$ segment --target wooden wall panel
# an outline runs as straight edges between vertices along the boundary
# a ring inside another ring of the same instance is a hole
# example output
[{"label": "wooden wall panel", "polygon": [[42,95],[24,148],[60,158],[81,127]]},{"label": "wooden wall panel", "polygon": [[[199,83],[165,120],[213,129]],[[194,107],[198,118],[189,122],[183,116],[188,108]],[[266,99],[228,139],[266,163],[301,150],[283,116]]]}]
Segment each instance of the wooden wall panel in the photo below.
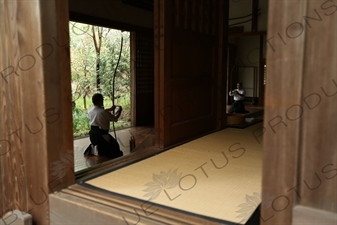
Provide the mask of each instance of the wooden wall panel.
[{"label": "wooden wall panel", "polygon": [[0,67],[0,88],[1,96],[0,135],[1,145],[0,149],[1,189],[0,199],[1,203],[1,215],[7,211],[15,209],[31,213],[35,224],[49,224],[48,194],[66,187],[74,182],[74,171],[71,102],[70,69],[68,25],[68,8],[67,1],[0,1],[1,11],[0,17],[2,21],[0,31],[1,52]]},{"label": "wooden wall panel", "polygon": [[213,84],[206,80],[200,80],[194,81],[188,80],[185,82],[172,82],[173,86],[175,86],[172,91],[171,96],[171,102],[172,108],[171,121],[172,125],[176,125],[180,123],[187,122],[191,117],[195,120],[207,116],[212,116],[211,113],[212,105],[210,99],[212,99],[212,91],[214,84]]},{"label": "wooden wall panel", "polygon": [[223,79],[227,62],[223,60],[223,46],[224,36],[226,36],[224,18],[228,10],[227,2],[208,0],[210,1],[193,0],[191,1],[155,1],[155,50],[155,61],[156,99],[156,117],[155,122],[159,147],[166,147],[211,131],[224,126],[225,116],[225,108],[221,108],[223,102],[225,106],[224,84]]},{"label": "wooden wall panel", "polygon": [[172,39],[172,43],[171,50],[174,55],[172,58],[172,70],[175,72],[171,74],[171,78],[183,79],[187,78],[192,79],[200,78],[204,78],[208,79],[213,77],[214,73],[212,65],[217,61],[216,55],[214,53],[217,46],[216,39],[214,36],[204,35],[197,34],[196,36],[193,32],[189,32],[185,30],[178,29],[174,29],[175,36]]}]

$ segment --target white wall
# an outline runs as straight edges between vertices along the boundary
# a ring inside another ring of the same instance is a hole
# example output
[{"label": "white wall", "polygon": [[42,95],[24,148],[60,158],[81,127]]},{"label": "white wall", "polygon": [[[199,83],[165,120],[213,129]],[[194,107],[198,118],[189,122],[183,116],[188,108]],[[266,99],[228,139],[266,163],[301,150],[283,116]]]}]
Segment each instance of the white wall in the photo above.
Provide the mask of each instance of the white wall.
[{"label": "white wall", "polygon": [[[247,67],[255,67],[257,68],[256,73],[256,78],[258,81],[259,67],[259,63],[260,51],[259,47],[260,41],[260,37],[258,36],[252,36],[248,37],[243,37],[237,38],[237,63],[238,66]],[[246,96],[249,97],[253,97],[253,91],[254,90],[248,89],[253,87],[253,69],[251,68],[248,68],[244,69],[240,69],[238,72],[239,78],[239,82],[243,82],[243,88],[246,89]],[[258,93],[257,91],[257,95],[258,97]]]}]

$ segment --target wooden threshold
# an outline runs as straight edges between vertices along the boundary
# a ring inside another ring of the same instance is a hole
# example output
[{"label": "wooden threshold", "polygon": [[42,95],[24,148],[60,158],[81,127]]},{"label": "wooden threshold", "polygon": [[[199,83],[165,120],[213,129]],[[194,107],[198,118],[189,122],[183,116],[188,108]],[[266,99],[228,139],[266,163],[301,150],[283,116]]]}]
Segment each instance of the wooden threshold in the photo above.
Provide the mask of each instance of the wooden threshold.
[{"label": "wooden threshold", "polygon": [[[184,224],[188,225],[203,224],[213,225],[217,224],[234,225],[234,224],[230,222],[218,221],[173,209],[147,202],[111,193],[105,193],[101,191],[76,184],[60,192],[50,195],[50,200],[51,224],[79,223],[84,222],[83,224],[89,224],[97,221],[97,218],[104,220],[99,222],[107,222],[110,224]],[[80,218],[73,215],[81,215]],[[89,213],[84,213],[87,209]]]}]

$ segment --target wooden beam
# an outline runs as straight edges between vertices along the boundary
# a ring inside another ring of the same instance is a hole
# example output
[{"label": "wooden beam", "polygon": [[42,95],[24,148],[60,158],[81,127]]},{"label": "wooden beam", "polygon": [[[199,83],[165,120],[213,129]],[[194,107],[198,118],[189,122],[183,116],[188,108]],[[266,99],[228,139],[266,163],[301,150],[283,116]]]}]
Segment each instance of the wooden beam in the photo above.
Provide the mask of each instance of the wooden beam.
[{"label": "wooden beam", "polygon": [[51,220],[53,224],[71,224],[100,223],[108,221],[112,224],[151,224],[155,225],[160,224],[180,224],[193,225],[197,224],[220,225],[231,225],[233,223],[196,215],[191,213],[187,213],[177,210],[171,210],[170,208],[147,201],[140,200],[132,198],[126,198],[117,194],[107,193],[75,184],[70,187],[70,188],[62,190],[61,192],[50,195],[51,207]]},{"label": "wooden beam", "polygon": [[114,29],[119,29],[123,31],[134,31],[153,30],[151,29],[142,27],[134,25],[116,21],[114,21],[107,19],[99,18],[97,17],[84,14],[71,11],[69,13],[69,19],[72,21],[83,23],[87,23],[93,25],[102,26]]}]

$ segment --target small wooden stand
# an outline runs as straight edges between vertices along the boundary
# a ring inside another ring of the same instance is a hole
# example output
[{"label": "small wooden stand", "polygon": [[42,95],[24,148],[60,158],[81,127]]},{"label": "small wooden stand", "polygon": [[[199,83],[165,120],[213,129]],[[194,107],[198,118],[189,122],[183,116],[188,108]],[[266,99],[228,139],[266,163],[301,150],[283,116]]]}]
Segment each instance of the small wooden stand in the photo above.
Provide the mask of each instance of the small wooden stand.
[{"label": "small wooden stand", "polygon": [[134,136],[131,136],[129,141],[130,145],[129,144],[130,148],[130,153],[135,149],[136,145]]},{"label": "small wooden stand", "polygon": [[245,116],[238,114],[227,114],[227,124],[231,125],[235,125],[244,124],[245,122]]}]

